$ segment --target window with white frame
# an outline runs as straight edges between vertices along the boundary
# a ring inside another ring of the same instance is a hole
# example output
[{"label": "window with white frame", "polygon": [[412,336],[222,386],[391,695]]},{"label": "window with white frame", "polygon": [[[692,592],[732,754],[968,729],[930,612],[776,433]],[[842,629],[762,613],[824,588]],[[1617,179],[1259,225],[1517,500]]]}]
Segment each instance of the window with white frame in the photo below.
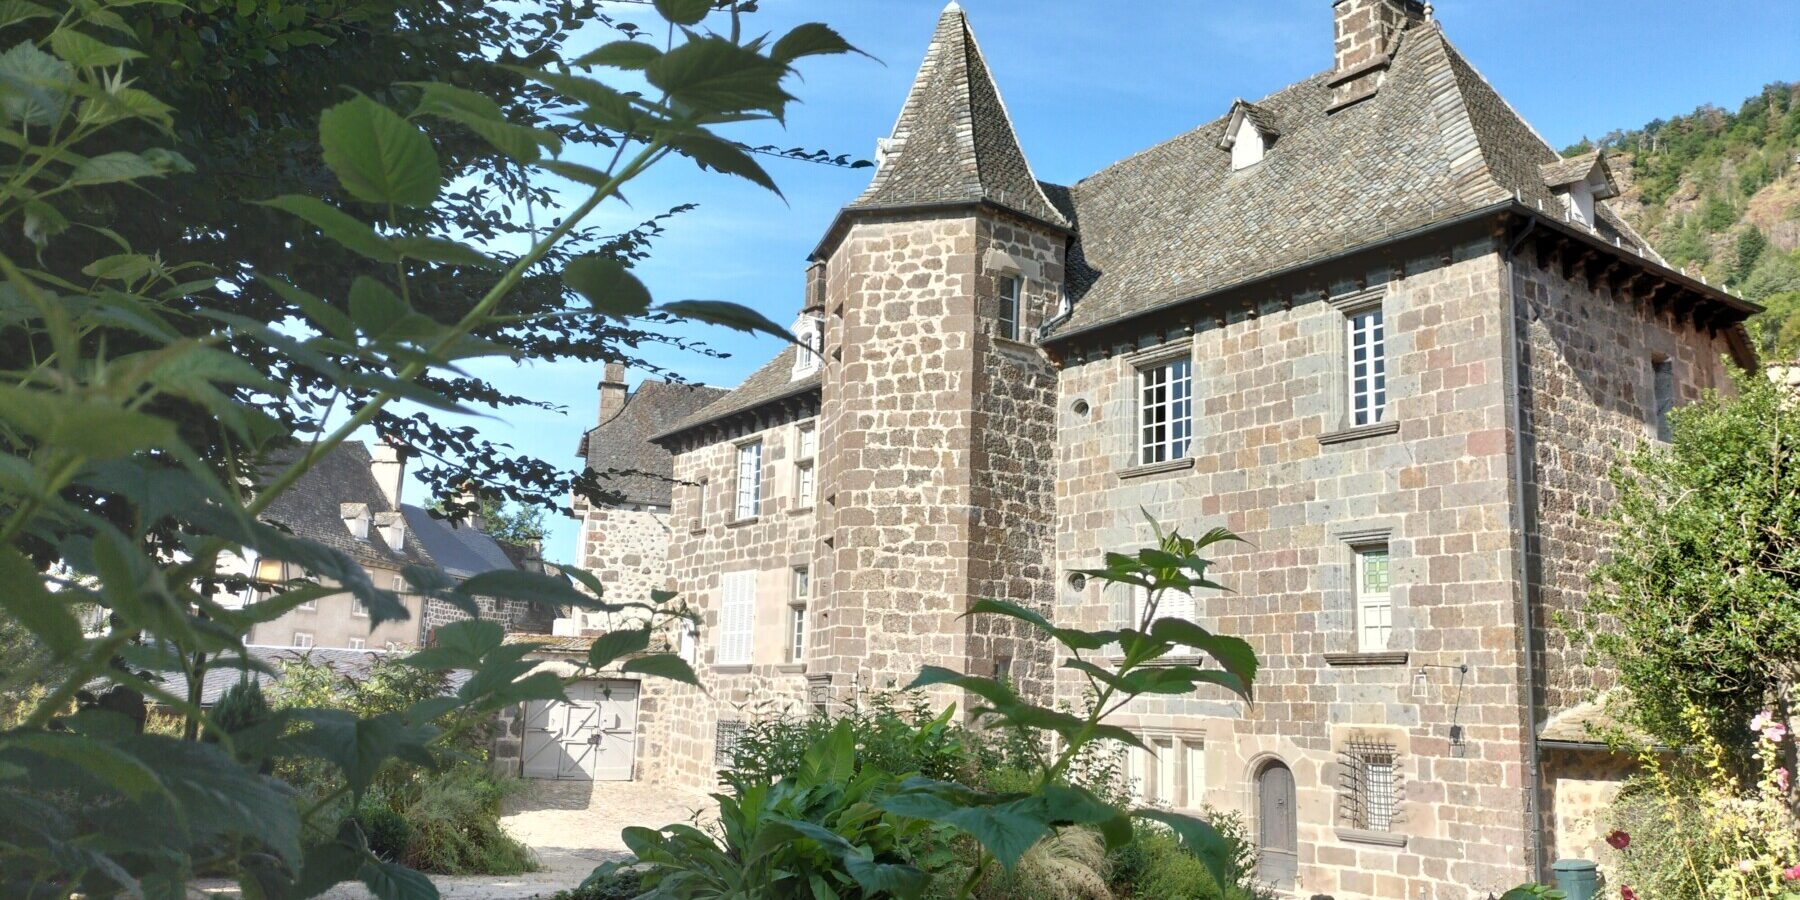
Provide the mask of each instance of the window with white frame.
[{"label": "window with white frame", "polygon": [[789,615],[789,633],[788,662],[793,663],[800,663],[804,661],[808,620],[807,615],[811,589],[810,571],[808,567],[796,567],[793,571]]},{"label": "window with white frame", "polygon": [[698,625],[693,621],[685,618],[678,621],[677,656],[691,665],[698,665]]},{"label": "window with white frame", "polygon": [[1400,798],[1400,783],[1397,750],[1393,744],[1381,740],[1359,737],[1346,742],[1339,754],[1339,818],[1341,826],[1364,831],[1389,832],[1393,830]]},{"label": "window with white frame", "polygon": [[[1199,615],[1196,600],[1191,593],[1173,589],[1164,589],[1156,595],[1157,605],[1153,615],[1157,619],[1177,619],[1196,623]],[[1138,628],[1144,625],[1151,597],[1150,589],[1134,585],[1131,589],[1131,620],[1128,627]],[[1177,645],[1172,652],[1175,657],[1197,655],[1199,651],[1192,647]]]},{"label": "window with white frame", "polygon": [[1365,652],[1389,650],[1392,631],[1391,573],[1389,549],[1386,545],[1354,547],[1354,561],[1353,582],[1358,650]]},{"label": "window with white frame", "polygon": [[351,597],[351,616],[361,618],[367,618],[369,614],[367,605],[361,598],[355,597]]},{"label": "window with white frame", "polygon": [[729,572],[723,576],[719,613],[717,653],[715,663],[722,666],[747,665],[752,662],[756,579],[756,571]]},{"label": "window with white frame", "polygon": [[311,633],[297,631],[293,633],[291,646],[295,648],[312,648],[314,645],[314,638]]},{"label": "window with white frame", "polygon": [[316,599],[310,599],[299,604],[296,608],[301,611],[316,611],[318,607]]},{"label": "window with white frame", "polygon": [[816,493],[816,473],[815,460],[817,453],[817,434],[815,424],[810,423],[798,426],[795,458],[795,507],[800,508],[809,508],[814,505]]},{"label": "window with white frame", "polygon": [[1139,370],[1139,464],[1149,465],[1188,457],[1193,430],[1192,361],[1186,357],[1150,365]]},{"label": "window with white frame", "polygon": [[761,440],[741,445],[737,448],[737,468],[735,510],[735,519],[740,520],[755,518],[759,512],[762,489],[762,456],[763,446]]},{"label": "window with white frame", "polygon": [[355,650],[363,650],[366,646],[365,638],[353,637],[348,639],[348,649]]},{"label": "window with white frame", "polygon": [[1132,746],[1127,750],[1127,764],[1128,792],[1133,799],[1141,802],[1150,799],[1150,791],[1147,774],[1148,753],[1142,747]]},{"label": "window with white frame", "polygon": [[999,308],[996,333],[1003,338],[1016,341],[1020,339],[1022,319],[1022,278],[1016,275],[1001,276],[998,284]]},{"label": "window with white frame", "polygon": [[1173,806],[1178,803],[1177,791],[1180,781],[1177,774],[1179,770],[1181,759],[1178,750],[1178,743],[1172,738],[1155,740],[1152,744],[1156,754],[1157,764],[1154,797],[1158,802]]},{"label": "window with white frame", "polygon": [[1185,793],[1181,804],[1187,808],[1199,808],[1204,804],[1206,787],[1206,772],[1205,747],[1202,741],[1191,739],[1182,740]]},{"label": "window with white frame", "polygon": [[797,340],[796,354],[793,367],[792,380],[798,380],[819,371],[822,365],[823,333],[822,322],[818,316],[811,314],[803,314],[796,320],[793,330],[794,335]]},{"label": "window with white frame", "polygon": [[1383,421],[1387,402],[1385,343],[1385,329],[1382,308],[1375,306],[1350,312],[1347,316],[1348,340],[1347,370],[1348,398],[1351,426],[1363,426],[1377,424]]}]

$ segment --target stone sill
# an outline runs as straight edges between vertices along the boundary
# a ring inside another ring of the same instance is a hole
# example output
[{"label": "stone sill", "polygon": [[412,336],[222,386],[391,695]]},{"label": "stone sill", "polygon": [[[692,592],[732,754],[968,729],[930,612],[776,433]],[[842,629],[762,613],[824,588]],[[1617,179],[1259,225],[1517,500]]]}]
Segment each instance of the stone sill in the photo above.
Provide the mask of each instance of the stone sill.
[{"label": "stone sill", "polygon": [[752,664],[734,664],[730,665],[715,665],[711,667],[714,674],[721,675],[749,674],[752,670]]},{"label": "stone sill", "polygon": [[1035,356],[1039,351],[1038,345],[1028,342],[994,335],[990,338],[997,348],[1010,352]]},{"label": "stone sill", "polygon": [[776,672],[786,674],[804,673],[807,666],[803,663],[787,663],[776,666]]},{"label": "stone sill", "polygon": [[1405,666],[1409,661],[1409,653],[1405,651],[1384,651],[1375,652],[1325,653],[1324,658],[1327,666],[1342,667]]},{"label": "stone sill", "polygon": [[1340,827],[1335,829],[1336,837],[1342,842],[1367,844],[1395,848],[1404,848],[1408,841],[1407,836],[1390,832],[1373,831]]},{"label": "stone sill", "polygon": [[737,528],[744,527],[756,524],[760,521],[760,516],[752,516],[747,518],[735,519],[726,523],[728,528]]},{"label": "stone sill", "polygon": [[1179,459],[1151,464],[1132,466],[1118,471],[1118,477],[1123,480],[1127,480],[1192,469],[1195,464],[1195,460],[1192,456]]},{"label": "stone sill", "polygon": [[1322,445],[1332,445],[1346,443],[1373,437],[1397,434],[1400,427],[1399,419],[1391,419],[1367,425],[1346,428],[1320,435],[1317,441]]},{"label": "stone sill", "polygon": [[813,513],[816,507],[810,506],[793,507],[788,510],[789,515],[800,515]]}]

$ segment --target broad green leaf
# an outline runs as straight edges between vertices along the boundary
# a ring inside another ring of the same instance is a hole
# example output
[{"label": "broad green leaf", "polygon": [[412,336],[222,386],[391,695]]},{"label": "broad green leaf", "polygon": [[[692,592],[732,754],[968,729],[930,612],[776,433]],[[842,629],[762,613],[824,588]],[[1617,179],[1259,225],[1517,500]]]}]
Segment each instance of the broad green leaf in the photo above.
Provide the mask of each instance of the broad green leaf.
[{"label": "broad green leaf", "polygon": [[31,126],[46,126],[54,124],[60,116],[69,93],[75,84],[75,72],[67,63],[41,50],[30,40],[26,38],[0,56],[0,108],[10,122]]},{"label": "broad green leaf", "polygon": [[539,163],[539,167],[566,179],[598,189],[607,187],[610,179],[605,172],[583,165],[556,160],[545,160]]},{"label": "broad green leaf", "polygon": [[115,405],[103,399],[80,398],[0,384],[0,421],[59,449],[101,459],[119,458],[141,449],[176,446],[177,440],[173,424],[168,420]]},{"label": "broad green leaf", "polygon": [[52,32],[50,36],[51,51],[57,56],[79,68],[112,67],[132,59],[142,58],[144,53],[125,48],[114,47],[71,28],[63,27]]},{"label": "broad green leaf", "polygon": [[1259,662],[1253,648],[1245,641],[1239,638],[1212,634],[1193,622],[1163,617],[1152,623],[1150,634],[1156,640],[1195,648],[1212,656],[1230,673],[1238,677],[1247,685],[1253,685]]},{"label": "broad green leaf", "polygon": [[497,623],[487,620],[468,619],[438,628],[434,633],[432,646],[404,657],[405,664],[426,669],[476,668],[487,654],[501,645],[504,638],[504,629]]},{"label": "broad green leaf", "polygon": [[652,45],[638,41],[621,40],[608,43],[580,57],[574,64],[581,67],[606,66],[628,70],[642,70],[654,60],[662,55],[662,51]]},{"label": "broad green leaf", "polygon": [[312,225],[328,238],[363,256],[381,262],[396,262],[399,258],[397,252],[371,227],[352,216],[314,197],[298,195],[284,195],[268,201],[262,201],[261,205],[273,207],[300,218]]},{"label": "broad green leaf", "polygon": [[1234,846],[1209,823],[1199,818],[1157,809],[1141,808],[1133,811],[1133,816],[1162,823],[1173,830],[1185,848],[1206,866],[1220,892],[1225,892],[1234,881],[1230,876],[1234,863]]},{"label": "broad green leaf", "polygon": [[378,900],[438,900],[440,895],[436,887],[427,876],[397,863],[379,861],[363,863],[359,872],[359,878]]},{"label": "broad green leaf", "polygon": [[541,573],[518,570],[494,570],[475,575],[458,585],[457,592],[469,596],[484,596],[531,601],[554,605],[571,602],[588,603],[591,599],[577,590],[565,580]]},{"label": "broad green leaf", "polygon": [[423,765],[434,763],[429,747],[440,732],[430,723],[410,722],[400,713],[387,713],[363,719],[350,711],[330,709],[302,709],[294,711],[295,719],[311,726],[286,739],[286,746],[305,755],[328,761],[338,767],[351,789],[360,795],[389,760],[400,759]]},{"label": "broad green leaf", "polygon": [[861,52],[845,40],[838,32],[821,23],[806,23],[796,27],[775,42],[768,53],[773,60],[785,64],[790,64],[797,59],[807,56],[840,54]]},{"label": "broad green leaf", "polygon": [[627,674],[639,674],[663,678],[695,686],[700,686],[698,678],[690,665],[684,660],[673,654],[656,654],[637,657],[626,661],[621,668],[621,672]]},{"label": "broad green leaf", "polygon": [[163,172],[148,160],[134,152],[116,151],[89,158],[77,164],[67,177],[67,184],[81,186],[131,181],[142,178],[159,177]]},{"label": "broad green leaf", "polygon": [[431,262],[485,269],[501,269],[505,266],[498,261],[465,244],[443,238],[403,236],[390,239],[390,245],[405,258]]},{"label": "broad green leaf", "polygon": [[333,337],[348,341],[355,339],[355,327],[348,316],[322,299],[293,285],[284,279],[258,273],[257,278],[299,309],[302,314],[323,332]]},{"label": "broad green leaf", "polygon": [[697,300],[685,300],[664,304],[657,308],[664,312],[684,319],[722,326],[749,333],[765,333],[792,343],[796,340],[790,333],[754,310],[739,304],[723,301]]},{"label": "broad green leaf", "polygon": [[1022,855],[1051,831],[1044,819],[1042,805],[1034,797],[990,805],[963,805],[930,791],[912,790],[897,793],[877,804],[883,810],[894,814],[954,825],[977,840],[1010,872]]},{"label": "broad green leaf", "polygon": [[192,742],[154,735],[139,735],[121,743],[121,747],[134,755],[156,774],[179,811],[156,817],[159,822],[181,822],[194,843],[222,842],[230,838],[259,843],[292,865],[300,861],[300,827],[293,789],[273,776],[265,776],[236,763],[218,744]]},{"label": "broad green leaf", "polygon": [[128,282],[136,280],[157,270],[157,263],[150,257],[143,254],[125,253],[103,257],[86,266],[81,270],[83,274],[96,279]]},{"label": "broad green leaf", "polygon": [[57,14],[42,5],[24,0],[4,0],[0,5],[0,27],[31,19],[44,18],[55,18]]},{"label": "broad green leaf", "polygon": [[669,142],[676,151],[693,160],[704,169],[710,169],[726,174],[742,177],[781,196],[784,196],[772,178],[752,156],[738,145],[722,140],[704,132],[695,132],[672,137]]},{"label": "broad green leaf", "polygon": [[649,646],[650,632],[648,627],[608,632],[595,639],[588,654],[588,664],[596,669],[603,669],[626,655],[643,652]]},{"label": "broad green leaf", "polygon": [[769,59],[749,48],[720,37],[707,36],[690,40],[651,62],[645,69],[645,77],[654,86],[666,92],[675,104],[706,113],[734,113],[765,110],[779,119],[792,96],[782,89],[781,82],[788,70],[784,64]]},{"label": "broad green leaf", "polygon": [[66,599],[55,596],[47,589],[42,576],[30,562],[13,547],[0,547],[0,607],[42,642],[56,660],[66,659],[82,646],[83,638],[80,626]]},{"label": "broad green leaf", "polygon": [[333,886],[357,877],[368,856],[366,842],[354,820],[346,817],[340,824],[336,839],[307,846],[294,893],[297,898],[315,897]]},{"label": "broad green leaf", "polygon": [[368,203],[423,207],[436,201],[444,180],[431,140],[413,124],[366,96],[359,96],[327,109],[320,117],[320,138],[326,164],[351,194]]},{"label": "broad green leaf", "polygon": [[564,270],[562,278],[565,285],[588,300],[595,310],[609,316],[621,319],[645,314],[649,309],[651,298],[649,291],[627,268],[624,262],[615,258],[595,255],[584,255],[571,261]]},{"label": "broad green leaf", "polygon": [[654,0],[655,10],[668,21],[680,26],[691,26],[700,22],[711,9],[714,0]]},{"label": "broad green leaf", "polygon": [[430,115],[458,123],[469,129],[516,162],[528,164],[538,161],[541,156],[540,147],[555,153],[561,150],[562,140],[552,132],[508,122],[500,108],[492,99],[480,93],[435,82],[409,82],[421,90],[421,98],[413,116]]},{"label": "broad green leaf", "polygon": [[23,750],[74,767],[89,777],[118,791],[128,798],[137,799],[166,791],[154,770],[132,754],[121,749],[113,742],[97,740],[79,734],[18,731],[0,738],[0,750],[13,749]]},{"label": "broad green leaf", "polygon": [[997,706],[1016,706],[1021,702],[1017,695],[1006,685],[993,679],[962,674],[942,667],[928,665],[921,668],[920,672],[905,690],[910,691],[937,685],[950,685],[967,690]]},{"label": "broad green leaf", "polygon": [[1026,622],[1051,635],[1068,648],[1079,650],[1095,650],[1104,647],[1113,639],[1110,634],[1096,633],[1057,627],[1041,614],[1009,601],[990,599],[981,599],[974,604],[962,615],[992,614],[1004,616]]}]

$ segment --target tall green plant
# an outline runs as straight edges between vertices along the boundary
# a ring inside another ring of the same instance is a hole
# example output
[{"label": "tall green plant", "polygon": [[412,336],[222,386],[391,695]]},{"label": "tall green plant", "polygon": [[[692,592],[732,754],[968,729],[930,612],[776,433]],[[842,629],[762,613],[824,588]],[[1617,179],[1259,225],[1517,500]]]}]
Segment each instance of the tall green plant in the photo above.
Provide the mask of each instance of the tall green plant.
[{"label": "tall green plant", "polygon": [[[179,896],[198,873],[233,877],[251,897],[309,897],[353,877],[384,898],[436,896],[429,879],[372,853],[359,822],[332,813],[357,802],[394,761],[440,766],[449,735],[507,705],[561,697],[570,678],[535,670],[531,643],[505,643],[499,625],[474,619],[444,628],[411,665],[473,671],[455,695],[414,699],[380,712],[294,706],[234,729],[197,703],[207,667],[255,665],[243,644],[250,627],[324,595],[348,591],[364,603],[373,625],[406,617],[405,606],[343,553],[263,522],[259,516],[325,454],[402,399],[436,410],[468,411],[445,387],[465,360],[516,353],[484,335],[565,312],[514,302],[528,281],[560,283],[589,302],[588,314],[622,321],[650,313],[781,333],[754,312],[715,300],[655,304],[622,255],[595,253],[560,261],[555,252],[626,185],[672,155],[774,189],[768,174],[720,128],[784,116],[795,61],[851,48],[825,25],[803,25],[775,41],[741,37],[746,1],[656,0],[668,34],[661,42],[615,41],[570,64],[545,56],[504,68],[552,100],[565,120],[606,131],[609,162],[595,167],[560,158],[566,138],[549,129],[513,122],[453,70],[413,87],[417,101],[402,111],[363,95],[329,106],[317,119],[318,152],[335,183],[336,204],[307,193],[270,197],[267,206],[368,263],[352,280],[318,289],[266,271],[255,276],[297,312],[280,324],[237,314],[216,273],[181,263],[83,218],[100,194],[194,168],[168,146],[178,113],[133,82],[133,67],[172,64],[133,47],[124,14],[151,0],[79,0],[53,7],[26,1],[0,4],[0,136],[0,229],[25,237],[28,253],[0,241],[0,446],[0,610],[29,632],[55,676],[0,741],[0,894],[11,897]],[[472,131],[526,174],[560,176],[582,186],[587,195],[507,260],[430,230],[430,218],[402,215],[444,203],[448,181],[435,136],[444,128]],[[415,591],[477,614],[477,595],[621,611],[590,573],[569,571],[584,589],[535,573],[496,571],[454,585],[430,569],[406,572]],[[598,638],[579,677],[602,668],[694,682],[682,659],[647,652],[651,631],[672,616],[660,594],[641,625]],[[280,561],[306,574],[239,608],[221,602],[226,552]],[[188,718],[187,739],[149,734],[117,704],[84,702],[98,681],[107,697],[146,697]],[[420,286],[450,270],[488,272],[481,294],[452,309],[426,308]],[[300,797],[265,770],[271,761],[315,760],[336,774],[324,796]],[[75,232],[102,236],[107,254],[71,262],[56,252]],[[327,390],[296,390],[278,374],[292,366],[323,374]],[[647,94],[575,70],[598,70],[650,86]],[[177,672],[186,685],[169,690],[143,671]],[[15,692],[37,673],[8,672],[0,690]],[[248,345],[270,366],[259,370],[234,351]],[[89,606],[102,612],[98,629],[76,615]],[[288,454],[293,432],[319,438]]]}]

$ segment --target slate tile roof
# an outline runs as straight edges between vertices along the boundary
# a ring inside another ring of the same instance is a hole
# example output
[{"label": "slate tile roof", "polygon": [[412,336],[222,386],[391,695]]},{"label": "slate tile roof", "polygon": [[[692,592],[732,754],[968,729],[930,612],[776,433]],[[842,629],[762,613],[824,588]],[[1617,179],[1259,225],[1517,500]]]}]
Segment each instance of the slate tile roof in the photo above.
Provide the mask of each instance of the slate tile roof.
[{"label": "slate tile roof", "polygon": [[987,201],[1063,229],[1069,224],[1041,191],[1019,146],[1006,109],[962,10],[953,3],[941,16],[920,71],[888,142],[886,156],[865,193],[850,204],[852,210]]},{"label": "slate tile roof", "polygon": [[628,396],[621,411],[612,419],[585,433],[579,449],[589,468],[603,477],[603,487],[622,493],[624,501],[668,506],[671,501],[672,456],[668,450],[652,442],[650,438],[728,395],[726,389],[700,385],[673,384],[655,380],[645,380]]},{"label": "slate tile roof", "polygon": [[655,438],[666,438],[699,425],[718,420],[739,412],[750,410],[774,401],[816,392],[821,384],[818,371],[796,380],[791,377],[797,348],[791,345],[782,350],[776,357],[753,373],[737,388],[716,401],[657,434]]},{"label": "slate tile roof", "polygon": [[[411,564],[434,565],[432,557],[418,541],[407,540],[401,548],[390,547],[375,526],[364,541],[352,536],[341,517],[343,503],[367,504],[372,517],[396,511],[376,482],[370,470],[370,456],[367,446],[359,441],[346,441],[326,454],[288,490],[274,500],[261,517],[266,521],[284,527],[294,534],[348,554],[362,564],[397,569]],[[304,450],[298,450],[277,459],[277,464],[296,457]]]},{"label": "slate tile roof", "polygon": [[440,569],[454,579],[462,580],[484,572],[517,568],[498,541],[490,535],[467,524],[455,524],[447,519],[434,518],[425,508],[409,504],[401,504],[410,541],[416,539]]},{"label": "slate tile roof", "polygon": [[1247,113],[1279,126],[1281,139],[1260,164],[1235,173],[1219,144],[1230,114],[1105,169],[1069,188],[1078,229],[1070,266],[1075,312],[1058,332],[1071,333],[1150,310],[1519,197],[1526,202],[1562,203],[1543,182],[1541,167],[1560,158],[1449,44],[1437,22],[1410,30],[1402,42],[1382,89],[1369,100],[1331,114],[1328,73],[1316,76],[1246,106]]}]

